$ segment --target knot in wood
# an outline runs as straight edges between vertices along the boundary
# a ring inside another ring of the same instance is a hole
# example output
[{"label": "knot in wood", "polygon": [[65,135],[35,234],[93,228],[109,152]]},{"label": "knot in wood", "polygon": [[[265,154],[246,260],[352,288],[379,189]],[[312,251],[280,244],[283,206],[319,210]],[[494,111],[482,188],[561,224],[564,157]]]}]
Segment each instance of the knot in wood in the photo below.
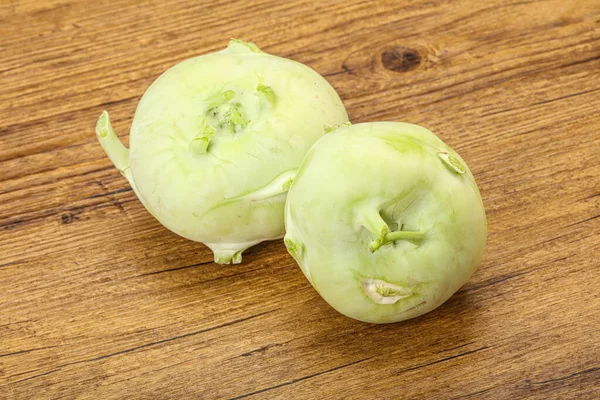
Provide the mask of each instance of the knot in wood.
[{"label": "knot in wood", "polygon": [[421,57],[417,50],[404,47],[394,47],[383,52],[381,56],[381,60],[384,67],[389,70],[397,72],[404,72],[417,68],[421,61]]}]

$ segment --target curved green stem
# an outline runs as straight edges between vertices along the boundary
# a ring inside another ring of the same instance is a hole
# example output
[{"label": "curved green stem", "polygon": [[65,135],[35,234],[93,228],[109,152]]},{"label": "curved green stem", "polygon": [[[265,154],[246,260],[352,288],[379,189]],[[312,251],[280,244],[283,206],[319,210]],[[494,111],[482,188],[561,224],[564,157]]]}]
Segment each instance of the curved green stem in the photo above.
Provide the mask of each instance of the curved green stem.
[{"label": "curved green stem", "polygon": [[240,201],[263,201],[283,194],[287,192],[293,183],[293,180],[298,170],[294,169],[292,170],[285,171],[264,186],[254,191],[238,196],[225,199],[203,213],[200,217],[203,217],[209,213],[221,207]]},{"label": "curved green stem", "polygon": [[106,153],[115,166],[128,181],[136,195],[152,215],[154,215],[149,207],[148,208],[143,198],[140,194],[135,184],[130,166],[129,149],[124,146],[118,138],[110,122],[108,111],[103,111],[97,122],[96,129],[96,135]]},{"label": "curved green stem", "polygon": [[383,240],[389,231],[389,227],[383,219],[377,207],[368,202],[359,206],[356,211],[357,219],[358,224],[366,229],[371,235],[379,240]]},{"label": "curved green stem", "polygon": [[125,176],[125,170],[129,168],[129,149],[123,145],[117,136],[110,122],[108,111],[103,111],[96,124],[96,134],[104,150],[117,169],[119,169]]},{"label": "curved green stem", "polygon": [[370,252],[374,252],[384,245],[398,240],[406,240],[414,242],[419,242],[425,237],[425,232],[421,231],[395,231],[387,234],[382,238],[376,240],[369,245]]},{"label": "curved green stem", "polygon": [[390,232],[390,228],[381,215],[379,207],[370,202],[366,202],[358,207],[355,211],[357,216],[357,223],[368,231],[376,239],[370,243],[369,248],[370,252],[375,252],[381,247],[389,243],[399,240],[407,240],[413,242],[419,242],[424,239],[425,231],[394,231]]}]

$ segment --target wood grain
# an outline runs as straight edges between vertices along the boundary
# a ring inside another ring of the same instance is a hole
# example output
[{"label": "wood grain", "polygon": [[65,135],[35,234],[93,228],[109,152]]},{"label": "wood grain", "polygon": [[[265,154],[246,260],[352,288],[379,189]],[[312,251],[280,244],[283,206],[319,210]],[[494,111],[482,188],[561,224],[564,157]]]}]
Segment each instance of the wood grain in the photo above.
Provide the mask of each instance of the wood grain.
[{"label": "wood grain", "polygon": [[[513,0],[397,1],[189,1],[25,0],[0,3],[0,399],[168,399],[322,399],[600,399],[600,238],[600,4],[596,1]],[[267,52],[304,62],[325,76],[339,92],[353,121],[400,120],[428,126],[464,157],[479,183],[488,215],[489,237],[485,258],[472,279],[442,307],[416,320],[381,326],[360,323],[337,314],[314,292],[280,242],[263,243],[247,252],[242,265],[224,267],[213,264],[208,249],[168,232],[148,214],[97,144],[93,124],[103,109],[109,109],[116,129],[125,140],[136,105],[147,86],[164,70],[183,59],[223,48],[231,36],[254,41]]]}]

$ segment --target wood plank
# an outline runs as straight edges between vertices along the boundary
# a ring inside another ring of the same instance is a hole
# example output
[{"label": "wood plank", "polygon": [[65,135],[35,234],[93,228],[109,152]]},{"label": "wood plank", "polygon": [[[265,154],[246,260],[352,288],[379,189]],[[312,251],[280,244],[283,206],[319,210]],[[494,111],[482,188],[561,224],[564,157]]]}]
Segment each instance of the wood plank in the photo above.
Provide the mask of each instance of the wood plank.
[{"label": "wood plank", "polygon": [[[600,5],[593,0],[473,1],[304,1],[129,1],[19,0],[0,4],[0,228],[0,397],[10,399],[55,398],[257,398],[564,399],[600,398],[599,294],[600,202]],[[343,99],[352,121],[401,120],[428,126],[464,157],[477,179],[487,211],[489,228],[485,259],[470,281],[442,307],[420,318],[397,324],[379,326],[357,322],[337,314],[314,292],[280,241],[262,244],[248,251],[241,266],[217,266],[205,246],[184,240],[164,228],[147,213],[125,181],[111,165],[94,137],[95,120],[104,109],[110,110],[116,130],[126,143],[135,107],[147,86],[163,71],[183,59],[222,48],[231,37],[253,40],[268,52],[306,63],[330,81]]]}]

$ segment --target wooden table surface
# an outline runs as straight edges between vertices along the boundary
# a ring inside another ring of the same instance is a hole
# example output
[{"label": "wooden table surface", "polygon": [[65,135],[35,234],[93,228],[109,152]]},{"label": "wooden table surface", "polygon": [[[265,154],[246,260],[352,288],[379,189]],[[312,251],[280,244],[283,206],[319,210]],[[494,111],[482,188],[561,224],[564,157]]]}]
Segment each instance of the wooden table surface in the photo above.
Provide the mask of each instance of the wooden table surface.
[{"label": "wooden table surface", "polygon": [[[596,1],[438,1],[209,1],[3,0],[0,9],[0,399],[214,399],[239,398],[266,399],[599,399],[600,391],[600,4]],[[396,119],[428,126],[465,158],[480,187],[489,219],[488,243],[483,261],[471,280],[442,307],[417,319],[390,325],[367,325],[339,315],[317,295],[279,241],[261,244],[246,252],[242,265],[216,266],[207,248],[174,235],[152,218],[105,155],[93,134],[96,120],[104,108],[110,111],[116,130],[126,140],[136,105],[148,85],[163,71],[183,59],[224,48],[230,37],[255,41],[267,52],[305,63],[324,75],[339,92],[353,122]]]}]

